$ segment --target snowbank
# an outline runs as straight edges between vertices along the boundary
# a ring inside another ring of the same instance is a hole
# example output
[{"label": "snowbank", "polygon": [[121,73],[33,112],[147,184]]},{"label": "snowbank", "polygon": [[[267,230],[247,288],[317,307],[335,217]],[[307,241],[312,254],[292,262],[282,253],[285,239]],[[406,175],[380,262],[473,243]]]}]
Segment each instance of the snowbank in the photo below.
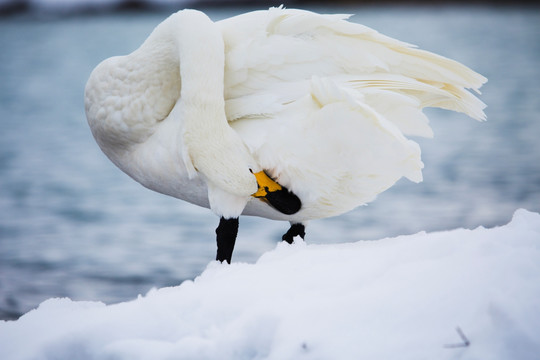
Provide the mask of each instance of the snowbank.
[{"label": "snowbank", "polygon": [[[235,263],[228,265],[213,263],[194,281],[187,281],[176,287],[155,290],[130,302],[111,305],[95,302],[74,302],[68,299],[50,299],[15,322],[0,322],[0,359],[430,359],[537,359],[540,352],[540,215],[519,209],[509,225],[492,229],[459,230],[337,245],[279,244],[275,250],[265,254],[255,264]],[[455,327],[460,327],[466,339],[461,337]]]}]

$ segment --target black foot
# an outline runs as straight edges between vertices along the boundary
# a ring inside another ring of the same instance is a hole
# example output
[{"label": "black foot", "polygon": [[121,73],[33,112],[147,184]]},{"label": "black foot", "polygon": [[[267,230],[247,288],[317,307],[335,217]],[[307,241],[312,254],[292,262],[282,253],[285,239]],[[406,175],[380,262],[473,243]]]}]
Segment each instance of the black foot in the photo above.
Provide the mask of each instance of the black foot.
[{"label": "black foot", "polygon": [[226,261],[231,264],[232,255],[238,231],[239,223],[239,219],[237,218],[226,219],[222,217],[220,221],[219,225],[216,230],[217,252],[216,260],[221,262]]},{"label": "black foot", "polygon": [[282,236],[282,240],[288,242],[286,243],[292,244],[295,236],[300,236],[303,240],[305,236],[305,227],[303,224],[299,223],[293,223],[295,224],[291,224],[291,226],[289,230]]}]

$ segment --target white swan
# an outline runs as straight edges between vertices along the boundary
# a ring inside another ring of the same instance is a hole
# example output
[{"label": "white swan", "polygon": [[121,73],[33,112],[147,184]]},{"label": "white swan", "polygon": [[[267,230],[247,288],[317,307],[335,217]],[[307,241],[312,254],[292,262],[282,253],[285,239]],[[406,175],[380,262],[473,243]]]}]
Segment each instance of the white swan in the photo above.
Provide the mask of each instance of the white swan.
[{"label": "white swan", "polygon": [[106,59],[92,72],[85,90],[85,105],[88,122],[98,144],[114,164],[145,187],[210,209],[221,218],[217,231],[218,260],[230,262],[238,227],[238,217],[243,214],[290,221],[292,226],[283,239],[291,242],[294,235],[304,236],[304,223],[308,220],[338,215],[370,201],[402,177],[418,182],[422,180],[420,147],[406,135],[433,136],[422,108],[429,106],[459,111],[479,120],[485,119],[484,104],[466,89],[478,90],[487,79],[461,64],[390,38],[364,26],[348,22],[345,15],[323,15],[301,10],[272,8],[266,11],[255,11],[214,23],[200,11],[184,10],[172,15],[158,26],[140,48],[128,55]]}]

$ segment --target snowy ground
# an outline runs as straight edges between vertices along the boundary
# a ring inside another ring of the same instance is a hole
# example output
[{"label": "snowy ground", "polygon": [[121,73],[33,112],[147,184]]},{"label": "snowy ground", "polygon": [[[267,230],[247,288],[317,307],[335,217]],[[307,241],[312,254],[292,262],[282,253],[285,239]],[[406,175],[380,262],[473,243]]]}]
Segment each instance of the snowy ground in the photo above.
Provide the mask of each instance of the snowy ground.
[{"label": "snowy ground", "polygon": [[274,250],[263,255],[255,264],[237,263],[230,265],[211,263],[200,276],[179,286],[155,290],[132,301],[108,306],[98,302],[75,302],[68,299],[50,299],[15,322],[0,321],[0,359],[437,359],[538,359],[540,350],[540,214],[519,210],[509,225],[491,229],[458,230],[336,245],[281,244]]}]

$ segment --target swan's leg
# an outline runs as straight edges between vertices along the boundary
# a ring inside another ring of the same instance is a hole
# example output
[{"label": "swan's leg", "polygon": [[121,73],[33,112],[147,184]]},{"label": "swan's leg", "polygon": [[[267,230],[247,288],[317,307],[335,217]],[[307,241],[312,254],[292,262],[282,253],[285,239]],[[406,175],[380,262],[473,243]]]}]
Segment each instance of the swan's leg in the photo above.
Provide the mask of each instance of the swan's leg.
[{"label": "swan's leg", "polygon": [[291,223],[291,226],[287,232],[282,236],[282,240],[288,242],[286,243],[292,244],[295,236],[300,236],[303,240],[305,236],[305,225],[301,223]]},{"label": "swan's leg", "polygon": [[299,211],[302,205],[300,199],[293,193],[283,186],[271,179],[263,170],[253,175],[257,178],[258,191],[251,195],[268,203],[277,210],[285,214],[290,215]]},{"label": "swan's leg", "polygon": [[238,231],[239,223],[239,218],[234,218],[226,219],[223,217],[221,217],[219,225],[216,229],[217,253],[216,260],[221,262],[226,261],[231,264],[231,260]]}]

